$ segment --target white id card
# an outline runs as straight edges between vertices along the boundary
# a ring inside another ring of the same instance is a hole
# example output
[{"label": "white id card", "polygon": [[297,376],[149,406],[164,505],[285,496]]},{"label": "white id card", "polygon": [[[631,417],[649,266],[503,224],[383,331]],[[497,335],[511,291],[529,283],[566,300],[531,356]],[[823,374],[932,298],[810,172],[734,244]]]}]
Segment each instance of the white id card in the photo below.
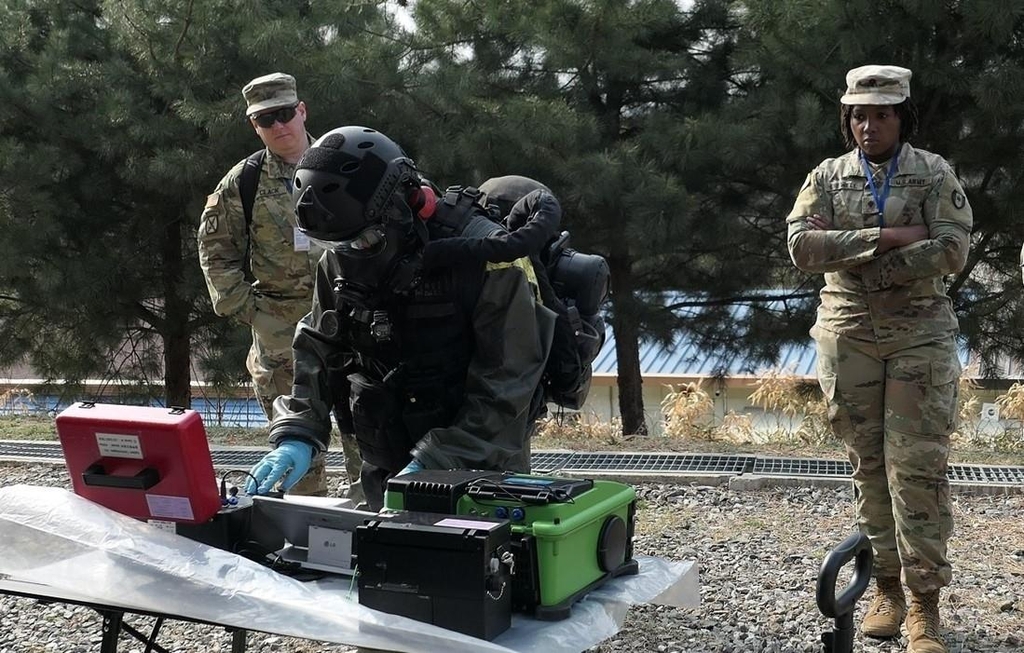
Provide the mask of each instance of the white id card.
[{"label": "white id card", "polygon": [[310,238],[297,227],[293,227],[293,233],[294,251],[299,252],[308,252],[310,249]]}]

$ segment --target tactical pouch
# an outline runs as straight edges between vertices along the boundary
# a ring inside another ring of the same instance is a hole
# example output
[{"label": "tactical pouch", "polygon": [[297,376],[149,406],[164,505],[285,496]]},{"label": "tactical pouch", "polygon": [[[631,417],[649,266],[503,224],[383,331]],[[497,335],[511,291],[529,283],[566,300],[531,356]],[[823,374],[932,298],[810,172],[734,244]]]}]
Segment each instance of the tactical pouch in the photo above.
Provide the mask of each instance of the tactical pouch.
[{"label": "tactical pouch", "polygon": [[411,451],[413,444],[401,419],[401,409],[393,392],[383,384],[372,380],[359,373],[354,373],[347,376],[350,383],[350,404],[353,428],[364,461],[379,468],[394,472],[402,469],[411,459]]},{"label": "tactical pouch", "polygon": [[593,374],[592,365],[605,342],[605,322],[599,314],[580,315],[575,306],[569,306],[556,324],[551,353],[545,372],[545,384],[548,395],[548,400],[571,410],[580,410],[588,396]]},{"label": "tactical pouch", "polygon": [[[407,402],[401,415],[402,421],[408,433],[420,438],[432,429],[450,426],[454,421],[456,411],[449,407],[461,405],[464,395],[461,391],[454,401],[449,392],[438,392],[436,387],[433,392],[419,392],[414,395],[417,400],[413,403]],[[462,389],[464,384],[442,381],[439,377],[438,382],[447,390]]]},{"label": "tactical pouch", "polygon": [[[562,404],[557,397],[565,393],[570,393],[575,389],[583,371],[584,364],[581,360],[577,344],[577,334],[581,332],[582,326],[577,314],[571,313],[562,305],[558,305],[562,312],[555,321],[550,354],[544,372],[544,382],[550,395],[549,400]],[[572,319],[574,314],[576,318],[575,325]]]},{"label": "tactical pouch", "polygon": [[606,326],[603,318],[599,313],[590,315],[581,315],[580,319],[583,327],[575,334],[579,353],[583,365],[590,366],[597,357],[604,344],[606,335]]}]

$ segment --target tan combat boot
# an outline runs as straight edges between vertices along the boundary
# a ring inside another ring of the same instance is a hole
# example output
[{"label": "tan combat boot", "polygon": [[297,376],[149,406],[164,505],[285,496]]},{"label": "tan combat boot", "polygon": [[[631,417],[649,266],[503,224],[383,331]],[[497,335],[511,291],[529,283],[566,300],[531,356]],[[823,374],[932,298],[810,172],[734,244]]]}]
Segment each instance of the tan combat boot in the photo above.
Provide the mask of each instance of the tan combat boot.
[{"label": "tan combat boot", "polygon": [[947,649],[943,643],[940,634],[940,621],[938,605],[939,595],[938,591],[921,594],[912,592],[910,608],[907,617],[907,629],[909,640],[907,653],[947,653]]},{"label": "tan combat boot", "polygon": [[906,600],[900,579],[896,577],[877,577],[876,582],[876,591],[874,597],[862,622],[861,630],[865,635],[878,638],[890,638],[898,635],[905,616],[907,612]]}]

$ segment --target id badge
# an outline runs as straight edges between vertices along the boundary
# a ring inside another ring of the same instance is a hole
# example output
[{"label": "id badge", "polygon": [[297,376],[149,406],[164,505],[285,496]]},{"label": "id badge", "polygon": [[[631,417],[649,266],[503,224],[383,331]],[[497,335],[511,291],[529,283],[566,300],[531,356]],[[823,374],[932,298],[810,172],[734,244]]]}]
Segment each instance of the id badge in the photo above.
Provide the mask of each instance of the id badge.
[{"label": "id badge", "polygon": [[310,249],[310,238],[297,227],[293,227],[293,235],[294,251],[299,252],[308,252]]}]

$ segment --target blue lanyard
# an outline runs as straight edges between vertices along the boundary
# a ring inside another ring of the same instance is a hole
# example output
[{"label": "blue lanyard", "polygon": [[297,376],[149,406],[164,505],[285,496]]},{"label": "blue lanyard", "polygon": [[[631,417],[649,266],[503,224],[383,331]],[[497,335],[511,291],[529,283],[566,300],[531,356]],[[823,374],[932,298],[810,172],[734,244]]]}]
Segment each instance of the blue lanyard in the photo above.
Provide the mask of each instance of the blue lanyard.
[{"label": "blue lanyard", "polygon": [[879,226],[884,228],[884,210],[886,202],[891,190],[891,180],[898,166],[898,159],[899,153],[902,148],[901,145],[896,151],[888,168],[881,193],[880,194],[875,184],[873,175],[865,155],[861,149],[859,152],[862,166],[868,181],[869,188],[874,199],[879,212]]}]

